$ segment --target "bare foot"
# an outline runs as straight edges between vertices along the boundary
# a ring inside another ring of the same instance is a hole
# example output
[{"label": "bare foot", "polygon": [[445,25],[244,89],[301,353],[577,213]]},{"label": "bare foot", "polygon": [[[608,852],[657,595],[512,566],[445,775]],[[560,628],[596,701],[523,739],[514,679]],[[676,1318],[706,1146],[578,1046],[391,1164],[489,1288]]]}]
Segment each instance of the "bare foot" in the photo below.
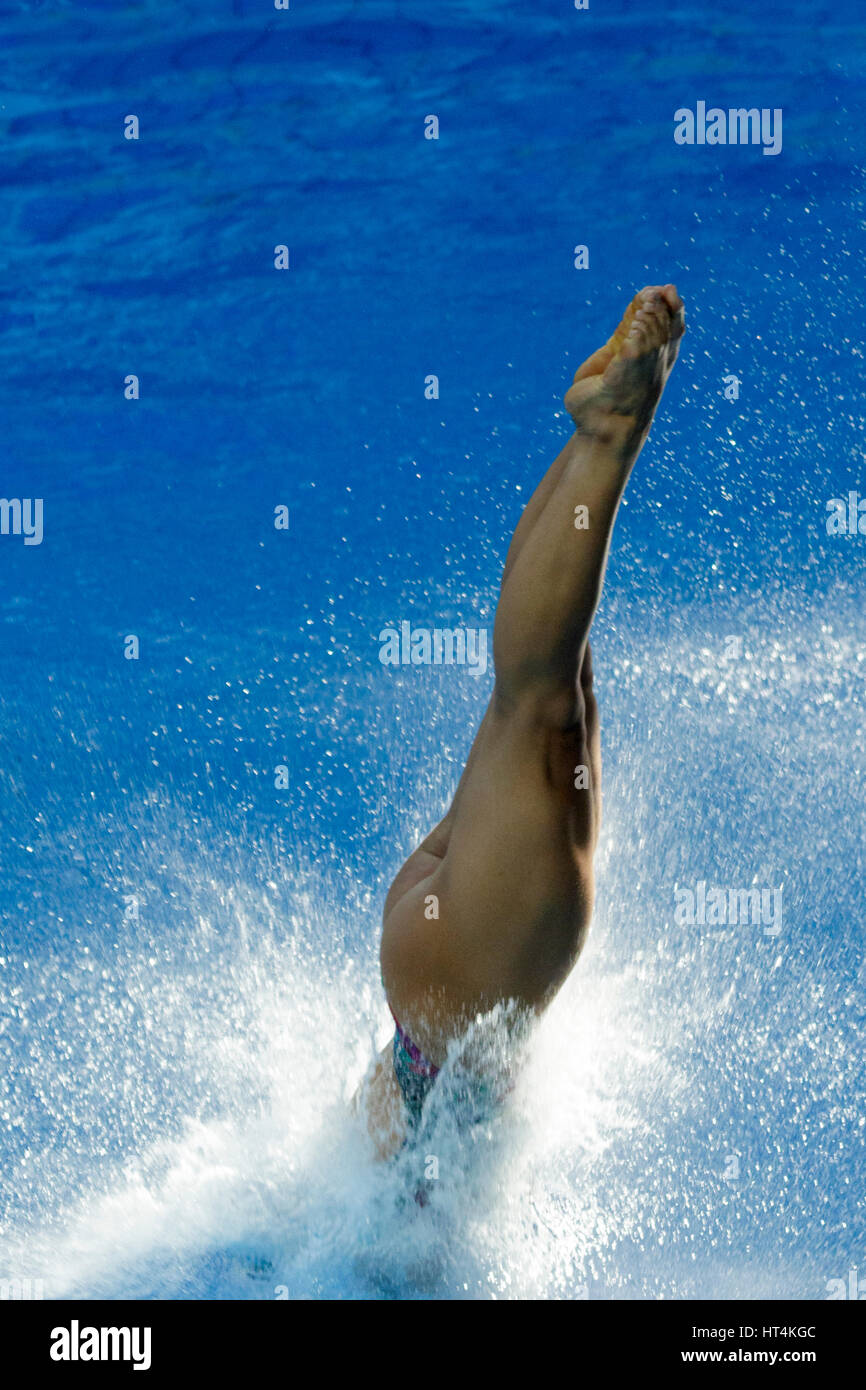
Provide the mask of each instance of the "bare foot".
[{"label": "bare foot", "polygon": [[565,404],[581,433],[613,444],[632,461],[643,443],[665,384],[677,357],[679,340],[685,329],[683,305],[674,285],[645,287],[633,300],[613,336],[582,365],[565,397]]}]

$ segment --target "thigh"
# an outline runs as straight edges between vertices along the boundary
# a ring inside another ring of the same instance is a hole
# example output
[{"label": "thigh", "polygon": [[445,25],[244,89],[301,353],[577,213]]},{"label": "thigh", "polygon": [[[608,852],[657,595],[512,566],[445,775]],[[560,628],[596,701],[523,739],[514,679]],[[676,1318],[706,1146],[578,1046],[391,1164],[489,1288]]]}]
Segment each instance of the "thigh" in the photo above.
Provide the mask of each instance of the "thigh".
[{"label": "thigh", "polygon": [[503,999],[516,998],[534,1006],[562,983],[580,951],[592,904],[593,786],[576,788],[573,767],[593,764],[589,732],[582,715],[567,729],[550,725],[530,704],[504,711],[493,703],[485,718],[449,815],[443,855],[395,901],[386,916],[382,944],[382,975],[392,1008],[411,1033],[413,1025],[435,1052],[438,1029],[423,1026],[432,1016],[455,1023]]}]

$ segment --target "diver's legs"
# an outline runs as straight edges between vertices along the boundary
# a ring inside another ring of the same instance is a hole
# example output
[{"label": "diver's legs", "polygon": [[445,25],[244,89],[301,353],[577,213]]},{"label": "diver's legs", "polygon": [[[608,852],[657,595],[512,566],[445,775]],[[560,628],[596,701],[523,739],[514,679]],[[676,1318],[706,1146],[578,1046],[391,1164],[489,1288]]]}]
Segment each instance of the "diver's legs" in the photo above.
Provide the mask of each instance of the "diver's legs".
[{"label": "diver's legs", "polygon": [[[620,355],[632,326],[635,314],[641,305],[646,290],[636,295],[613,335],[578,368],[572,385],[564,402],[578,425],[585,416],[585,404],[598,385],[591,378],[599,378],[615,358]],[[571,439],[548,469],[531,496],[516,527],[507,555],[502,578],[504,582],[530,532],[555,489],[564,469],[572,454],[574,440]],[[669,297],[670,308],[674,308],[676,299],[674,287],[668,286],[665,291],[674,290],[674,295]]]},{"label": "diver's legs", "polygon": [[646,290],[636,296],[613,338],[580,368],[565,400],[578,429],[560,457],[563,461],[555,483],[516,554],[501,593],[494,631],[494,657],[497,698],[514,701],[522,690],[531,689],[538,700],[550,696],[566,706],[571,703],[591,620],[598,604],[616,511],[634,462],[647,436],[654,410],[673,365],[683,327],[681,302],[673,286]]},{"label": "diver's legs", "polygon": [[[584,939],[592,904],[592,853],[598,829],[597,728],[586,639],[599,597],[616,512],[631,468],[644,441],[682,333],[682,308],[673,286],[637,295],[614,337],[580,369],[565,401],[579,429],[551,471],[549,492],[540,498],[509,561],[494,626],[495,690],[452,807],[430,838],[424,863],[412,856],[393,885],[386,907],[381,956],[384,982],[391,1006],[419,1047],[438,1065],[448,1040],[476,1013],[510,997],[536,1008],[544,1005],[570,972]],[[574,780],[580,766],[590,767],[589,783]]]},{"label": "diver's legs", "polygon": [[[404,863],[392,882],[385,902],[384,917],[390,909],[408,890],[435,870],[446,852],[462,787],[469,777],[490,718],[489,707],[471,745],[463,772],[447,812]],[[573,463],[578,433],[568,442],[547,470],[534,490],[519,519],[510,543],[500,583],[500,594],[521,552],[559,486],[565,469]],[[601,374],[620,350],[640,299],[636,296],[614,335],[585,361],[575,374],[575,384]],[[591,703],[589,709],[592,725],[591,743],[596,752],[594,763],[599,765],[597,717],[592,692],[591,660],[586,647],[577,669],[578,652],[575,658],[579,686]],[[578,399],[575,420],[580,429],[580,421],[586,413],[582,399]],[[566,397],[566,405],[572,408],[575,391],[573,386]]]},{"label": "diver's legs", "polygon": [[573,441],[569,441],[548,469],[535,489],[525,507],[513,534],[506,557],[500,587],[504,584],[523,546],[559,482],[565,467],[571,456]]}]

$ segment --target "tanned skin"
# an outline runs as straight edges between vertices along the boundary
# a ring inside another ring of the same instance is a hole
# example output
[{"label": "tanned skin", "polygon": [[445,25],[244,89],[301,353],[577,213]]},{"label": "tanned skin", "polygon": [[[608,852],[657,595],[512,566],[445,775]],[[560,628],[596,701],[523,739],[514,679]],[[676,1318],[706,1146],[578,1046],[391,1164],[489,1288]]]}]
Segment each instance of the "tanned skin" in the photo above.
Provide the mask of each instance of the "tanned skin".
[{"label": "tanned skin", "polygon": [[[448,812],[406,861],[392,883],[384,908],[380,968],[389,1004],[403,1027],[430,1061],[441,1066],[450,1040],[461,1035],[476,1016],[509,999],[538,1014],[549,1004],[575,965],[587,935],[594,899],[593,859],[601,818],[601,768],[598,713],[593,690],[589,630],[598,605],[617,509],[635,461],[644,443],[684,332],[684,307],[674,285],[647,287],[634,297],[614,335],[580,367],[564,400],[577,430],[548,470],[522,513],[507,556],[494,626],[495,687]],[[384,1158],[400,1148],[408,1124],[388,1044],[360,1095],[378,1153]],[[588,528],[575,528],[576,508],[588,508]],[[424,913],[430,894],[438,899],[438,918]]]}]

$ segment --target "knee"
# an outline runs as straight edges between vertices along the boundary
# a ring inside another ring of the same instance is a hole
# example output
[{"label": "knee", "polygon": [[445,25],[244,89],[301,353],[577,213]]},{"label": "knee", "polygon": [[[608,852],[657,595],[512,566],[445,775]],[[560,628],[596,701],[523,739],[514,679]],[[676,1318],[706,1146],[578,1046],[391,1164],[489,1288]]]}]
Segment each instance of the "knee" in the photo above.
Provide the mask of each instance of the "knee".
[{"label": "knee", "polygon": [[589,644],[587,644],[579,675],[579,684],[584,706],[587,725],[591,727],[597,719],[597,704],[594,689],[592,659]]},{"label": "knee", "polygon": [[[557,732],[567,732],[582,735],[586,733],[588,708],[587,697],[580,682],[528,681],[517,689],[499,684],[494,691],[494,707],[499,717],[519,725]],[[595,702],[590,690],[589,698]]]}]

